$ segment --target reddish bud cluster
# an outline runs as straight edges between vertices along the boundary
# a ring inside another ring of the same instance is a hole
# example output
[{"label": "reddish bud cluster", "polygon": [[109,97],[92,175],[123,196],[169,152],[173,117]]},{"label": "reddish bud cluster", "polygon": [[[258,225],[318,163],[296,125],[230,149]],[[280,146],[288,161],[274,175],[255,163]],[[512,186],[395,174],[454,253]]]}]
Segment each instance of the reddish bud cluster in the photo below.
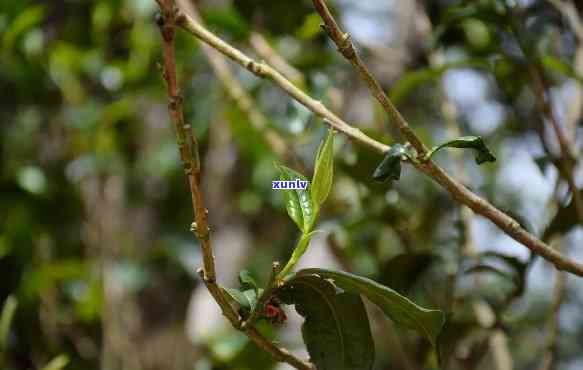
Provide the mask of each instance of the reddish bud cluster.
[{"label": "reddish bud cluster", "polygon": [[287,316],[281,307],[279,303],[275,299],[271,299],[265,306],[264,312],[266,316],[272,324],[283,324],[287,320]]}]

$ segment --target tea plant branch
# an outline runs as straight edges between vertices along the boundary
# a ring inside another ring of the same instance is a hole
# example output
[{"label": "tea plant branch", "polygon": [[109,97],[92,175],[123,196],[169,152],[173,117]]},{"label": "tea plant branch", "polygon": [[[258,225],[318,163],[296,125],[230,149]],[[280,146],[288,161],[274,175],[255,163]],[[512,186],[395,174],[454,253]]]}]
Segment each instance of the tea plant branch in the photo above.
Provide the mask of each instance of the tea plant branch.
[{"label": "tea plant branch", "polygon": [[[216,36],[190,17],[178,11],[176,23],[201,41],[209,45],[261,78],[267,78],[284,90],[292,97],[319,117],[326,119],[333,128],[359,143],[381,153],[385,153],[390,147],[369,137],[359,130],[351,126],[333,113],[320,102],[312,98],[295,86],[280,73],[272,67],[262,62],[257,62]],[[508,235],[551,263],[559,270],[564,270],[583,277],[583,264],[571,259],[556,251],[521,227],[518,222],[488,202],[472,192],[450,176],[442,169],[430,160],[422,162],[418,161],[412,161],[413,165],[423,173],[430,177],[448,191],[454,199],[466,205],[476,213],[490,220]]]},{"label": "tea plant branch", "polygon": [[[508,339],[506,334],[501,328],[493,328],[488,340],[492,353],[494,368],[498,370],[509,370],[513,369],[513,361],[508,346]],[[474,216],[470,209],[462,204],[458,207],[460,220],[462,225],[463,241],[460,246],[459,255],[475,258],[478,254],[474,239],[474,233],[472,225]],[[456,106],[447,96],[444,90],[445,83],[442,78],[439,87],[439,94],[441,98],[441,110],[447,129],[452,137],[457,137],[461,136]],[[484,327],[491,327],[490,318],[494,316],[493,308],[486,302],[479,300],[472,301],[472,309],[479,323]],[[467,172],[461,152],[455,151],[453,157],[457,177],[465,181],[467,180]],[[452,307],[456,284],[455,280],[459,275],[463,258],[459,258],[458,270],[454,275],[454,281],[451,287],[451,292],[447,295],[450,299],[450,309],[453,313]],[[429,57],[433,67],[438,67],[444,58],[442,52],[436,52]],[[473,282],[477,287],[480,281],[479,276],[476,275]],[[447,368],[444,363],[444,368]]]},{"label": "tea plant branch", "polygon": [[[276,346],[260,334],[254,326],[250,325],[244,325],[239,316],[234,311],[230,305],[226,300],[219,286],[215,283],[211,283],[203,278],[204,274],[201,268],[198,270],[199,274],[208,290],[215,299],[221,308],[223,313],[229,320],[234,327],[245,332],[245,333],[258,347],[267,352],[275,359],[281,362],[285,362],[297,369],[302,370],[315,370],[314,366],[309,362],[299,359],[284,348]],[[218,299],[217,297],[223,297]]]},{"label": "tea plant branch", "polygon": [[[550,122],[560,147],[561,154],[560,163],[556,166],[560,173],[567,183],[571,192],[576,211],[580,222],[583,222],[583,200],[575,182],[574,175],[574,167],[576,166],[578,159],[573,149],[570,141],[565,134],[557,119],[548,95],[548,90],[545,85],[541,71],[535,66],[529,66],[529,72],[531,76],[534,93],[537,102],[537,106],[542,115]],[[541,137],[545,132],[540,132]]]},{"label": "tea plant branch", "polygon": [[303,74],[285,60],[282,56],[278,54],[268,42],[262,34],[256,32],[252,32],[249,41],[255,52],[268,63],[271,65],[290,81],[300,86],[304,86],[305,80]]},{"label": "tea plant branch", "polygon": [[563,0],[546,0],[550,3],[560,12],[562,16],[566,18],[575,35],[581,44],[583,41],[583,24],[573,1]]},{"label": "tea plant branch", "polygon": [[553,296],[551,306],[551,311],[549,315],[549,319],[547,325],[547,333],[545,353],[541,365],[540,370],[551,370],[555,361],[558,343],[560,327],[559,328],[560,313],[560,309],[564,299],[566,280],[566,274],[562,271],[555,271],[555,283],[553,289]]},{"label": "tea plant branch", "polygon": [[313,0],[314,6],[324,22],[323,28],[331,39],[337,46],[338,50],[354,67],[360,76],[366,83],[372,94],[377,100],[391,119],[397,126],[403,136],[416,150],[419,157],[424,156],[427,151],[426,147],[410,127],[408,123],[390,100],[378,82],[358,54],[349,34],[342,31],[329,10],[324,0]]},{"label": "tea plant branch", "polygon": [[273,262],[271,274],[265,289],[258,299],[256,304],[254,308],[245,322],[243,322],[242,327],[245,328],[251,326],[260,316],[263,312],[262,311],[266,304],[268,302],[277,286],[277,277],[281,269],[281,265],[277,262]]},{"label": "tea plant branch", "polygon": [[[265,141],[276,155],[284,159],[290,152],[285,141],[278,132],[269,126],[268,120],[255,103],[253,99],[241,85],[239,81],[234,77],[232,72],[223,55],[206,44],[202,44],[201,48],[215,74],[222,85],[227,95],[234,101],[237,106],[247,117],[252,126],[263,136]],[[191,16],[198,22],[202,23],[199,13],[194,4],[189,1],[179,1],[179,7]]]},{"label": "tea plant branch", "polygon": [[254,60],[216,36],[191,17],[179,11],[177,15],[177,24],[181,26],[200,40],[209,45],[254,74],[259,77],[268,79],[272,81],[305,107],[320,117],[328,119],[336,130],[343,133],[352,139],[362,144],[370,147],[380,153],[384,153],[390,147],[371,138],[358,129],[351,126],[325,107],[321,102],[314,99],[298,88],[274,68],[264,62],[259,62]]},{"label": "tea plant branch", "polygon": [[[516,221],[486,201],[477,196],[450,176],[441,168],[429,160],[422,160],[427,149],[395,107],[372,74],[359,56],[351,40],[350,35],[342,31],[327,6],[324,0],[313,0],[314,6],[324,22],[323,27],[328,35],[337,46],[339,51],[355,68],[361,77],[367,84],[372,94],[379,102],[397,126],[401,133],[417,151],[419,161],[413,161],[413,165],[422,172],[428,175],[448,190],[454,198],[470,207],[473,211],[488,218],[512,237],[546,259],[554,262],[556,267],[560,269],[576,268],[576,275],[581,275],[582,264],[569,260],[522,228]],[[566,151],[569,147],[565,138],[560,135],[560,127],[557,134],[561,143],[561,147]],[[566,261],[570,266],[564,265]],[[559,256],[562,261],[558,261]]]},{"label": "tea plant branch", "polygon": [[230,304],[216,281],[216,275],[208,221],[208,211],[205,206],[200,183],[201,175],[196,138],[193,134],[190,125],[185,123],[183,111],[183,102],[178,89],[175,62],[174,47],[176,12],[173,0],[156,0],[162,12],[162,18],[158,20],[161,31],[163,43],[164,73],[169,101],[169,111],[171,119],[174,124],[182,163],[189,182],[192,202],[195,213],[195,221],[192,226],[192,230],[200,241],[203,255],[203,267],[198,272],[207,288],[219,306],[223,314],[235,328],[242,330],[261,348],[272,355],[276,359],[287,363],[300,370],[314,370],[312,364],[297,358],[286,350],[276,346],[264,337],[252,326],[247,326],[243,329],[241,319]]}]

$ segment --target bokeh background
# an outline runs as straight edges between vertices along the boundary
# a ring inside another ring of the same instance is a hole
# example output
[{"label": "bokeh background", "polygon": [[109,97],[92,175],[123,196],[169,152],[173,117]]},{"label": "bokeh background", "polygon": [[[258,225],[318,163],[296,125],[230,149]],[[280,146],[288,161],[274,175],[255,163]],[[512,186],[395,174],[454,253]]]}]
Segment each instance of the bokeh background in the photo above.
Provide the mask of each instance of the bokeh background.
[{"label": "bokeh background", "polygon": [[[160,70],[161,40],[154,17],[157,7],[154,0],[96,0],[0,1],[0,300],[4,313],[0,322],[0,369],[142,370],[283,369],[227,324],[194,272],[201,263],[198,243],[189,230],[193,212],[167,111],[167,99]],[[569,189],[554,165],[561,154],[553,132],[538,108],[527,65],[539,65],[554,113],[579,156],[582,136],[583,8],[568,1],[338,0],[329,2],[390,96],[425,142],[434,145],[460,135],[482,135],[499,161],[477,167],[470,152],[441,151],[435,159],[473,189],[573,258],[583,260],[583,230],[570,203]],[[370,176],[382,157],[337,135],[334,190],[320,216],[319,233],[301,265],[340,268],[379,280],[426,306],[440,308],[451,314],[444,341],[450,369],[539,369],[548,351],[552,323],[558,311],[554,369],[583,369],[583,280],[566,275],[564,287],[557,290],[555,270],[487,221],[462,208],[430,180],[406,165],[399,183],[375,183]],[[327,130],[321,121],[274,86],[205,49],[189,34],[178,32],[177,59],[186,115],[201,143],[205,195],[209,209],[220,283],[235,287],[238,272],[245,267],[264,283],[273,260],[286,261],[299,234],[283,208],[282,195],[271,189],[276,160],[310,176],[315,149]],[[183,1],[178,2],[187,12],[198,12],[209,28],[247,53],[276,65],[293,81],[355,126],[389,144],[401,140],[365,87],[320,29],[320,20],[309,0]],[[395,326],[370,306],[377,351],[376,369],[435,369],[428,346],[419,336]],[[289,322],[278,328],[262,327],[271,338],[304,355],[298,316],[288,307]],[[471,268],[488,250],[516,258],[490,268]],[[562,291],[562,306],[553,308],[553,292]],[[580,189],[583,185],[583,171],[578,167],[574,177]],[[274,151],[273,136],[283,141]],[[503,17],[511,6],[515,15]]]}]

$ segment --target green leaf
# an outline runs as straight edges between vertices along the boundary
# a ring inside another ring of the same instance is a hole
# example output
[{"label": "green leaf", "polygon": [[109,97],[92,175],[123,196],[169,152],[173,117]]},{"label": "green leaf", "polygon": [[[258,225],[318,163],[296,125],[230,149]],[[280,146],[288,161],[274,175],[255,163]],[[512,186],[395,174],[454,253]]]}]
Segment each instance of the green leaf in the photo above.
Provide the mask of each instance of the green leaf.
[{"label": "green leaf", "polygon": [[41,369],[44,370],[59,370],[63,369],[68,365],[70,361],[67,355],[61,354],[53,359],[46,365]]},{"label": "green leaf", "polygon": [[17,300],[14,296],[10,295],[5,300],[0,318],[0,350],[5,351],[7,347],[8,340],[8,336],[10,331],[10,327],[14,317],[18,304]]},{"label": "green leaf", "polygon": [[439,66],[435,67],[422,68],[417,70],[411,71],[406,73],[393,84],[389,93],[390,98],[393,103],[397,105],[418,88],[423,85],[438,79],[442,77],[446,71],[453,69],[469,68],[467,67],[476,68],[487,69],[489,66],[487,59],[475,58],[458,61],[443,64]]},{"label": "green leaf", "polygon": [[258,290],[258,286],[255,280],[251,275],[251,273],[247,270],[242,270],[239,274],[239,281],[243,289],[247,289],[251,288],[255,290],[256,291]]},{"label": "green leaf", "polygon": [[333,180],[334,144],[334,130],[330,129],[325,139],[320,146],[316,157],[314,174],[310,189],[311,197],[313,204],[317,207],[324,203],[330,192]]},{"label": "green leaf", "polygon": [[[526,280],[527,270],[529,266],[529,262],[524,262],[516,257],[494,252],[486,252],[478,254],[478,261],[472,266],[466,269],[465,273],[490,273],[509,281],[513,286],[512,290],[508,291],[502,295],[504,298],[499,300],[498,304],[492,305],[496,310],[504,309],[515,299],[523,295],[526,288]],[[496,289],[496,293],[500,293],[500,289]]]},{"label": "green leaf", "polygon": [[372,176],[374,180],[379,181],[384,181],[388,179],[396,181],[399,180],[401,172],[401,161],[403,160],[403,156],[409,156],[409,152],[405,146],[401,144],[393,144],[390,148],[386,153],[384,158],[374,171]]},{"label": "green leaf", "polygon": [[552,70],[571,78],[576,79],[579,83],[583,83],[583,77],[577,74],[577,71],[570,65],[551,55],[545,55],[540,57],[539,62],[544,68]]},{"label": "green leaf", "polygon": [[482,137],[476,136],[463,136],[465,137],[460,137],[442,144],[438,146],[433,148],[427,155],[428,158],[430,158],[438,151],[443,148],[449,147],[454,148],[467,148],[476,150],[475,161],[479,165],[485,162],[495,162],[496,160],[495,156],[492,154],[486,145]]},{"label": "green leaf", "polygon": [[396,256],[390,259],[382,266],[381,273],[379,280],[380,282],[402,294],[406,294],[415,284],[426,270],[427,271],[438,258],[435,255],[427,253],[404,253]]},{"label": "green leaf", "polygon": [[3,51],[8,52],[12,49],[16,39],[26,31],[39,23],[44,19],[45,11],[45,5],[36,5],[28,7],[16,17],[4,34],[2,38],[2,43]]},{"label": "green leaf", "polygon": [[236,303],[243,312],[244,313],[248,313],[252,311],[255,307],[257,303],[258,299],[262,292],[262,289],[257,290],[253,289],[242,290],[231,288],[223,288],[223,290],[232,303]]},{"label": "green leaf", "polygon": [[[583,225],[583,222],[580,222],[575,203],[573,199],[571,199],[570,203],[566,206],[559,208],[559,209],[543,233],[543,240],[547,240],[551,237],[556,234],[564,234],[568,233],[571,229],[577,225]],[[580,189],[579,192],[581,197],[583,197],[583,189]]]},{"label": "green leaf", "polygon": [[370,279],[347,273],[315,268],[300,270],[296,276],[313,275],[314,274],[326,279],[332,279],[335,284],[344,290],[364,295],[371,301],[380,307],[386,315],[398,324],[414,330],[428,339],[434,347],[436,344],[437,338],[445,322],[445,317],[443,312],[439,310],[426,309],[417,305],[405,297],[393,290]]},{"label": "green leaf", "polygon": [[293,278],[279,292],[280,297],[286,304],[295,304],[296,311],[305,318],[302,328],[302,334],[310,356],[310,360],[316,365],[318,370],[371,370],[374,362],[374,343],[372,338],[367,314],[363,302],[359,295],[339,290],[329,281],[313,274],[305,274]]},{"label": "green leaf", "polygon": [[[286,207],[289,216],[297,225],[302,232],[306,233],[310,232],[316,219],[316,215],[308,186],[308,189],[285,189],[283,190]],[[306,177],[285,166],[276,164],[276,166],[280,172],[280,180],[287,181],[294,181],[298,179],[301,181],[307,181]]]}]

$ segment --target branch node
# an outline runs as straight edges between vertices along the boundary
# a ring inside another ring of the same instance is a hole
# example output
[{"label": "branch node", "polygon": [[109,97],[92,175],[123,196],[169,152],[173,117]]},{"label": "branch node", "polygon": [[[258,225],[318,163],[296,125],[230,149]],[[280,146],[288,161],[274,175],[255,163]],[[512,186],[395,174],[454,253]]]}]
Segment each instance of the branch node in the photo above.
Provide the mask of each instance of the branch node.
[{"label": "branch node", "polygon": [[245,67],[252,73],[260,77],[265,77],[265,72],[262,63],[257,63],[257,62],[253,60],[249,60],[249,61]]},{"label": "branch node", "polygon": [[347,33],[343,33],[342,35],[342,39],[338,46],[338,50],[346,59],[351,60],[356,56],[356,52],[353,42],[352,44],[351,36]]}]

